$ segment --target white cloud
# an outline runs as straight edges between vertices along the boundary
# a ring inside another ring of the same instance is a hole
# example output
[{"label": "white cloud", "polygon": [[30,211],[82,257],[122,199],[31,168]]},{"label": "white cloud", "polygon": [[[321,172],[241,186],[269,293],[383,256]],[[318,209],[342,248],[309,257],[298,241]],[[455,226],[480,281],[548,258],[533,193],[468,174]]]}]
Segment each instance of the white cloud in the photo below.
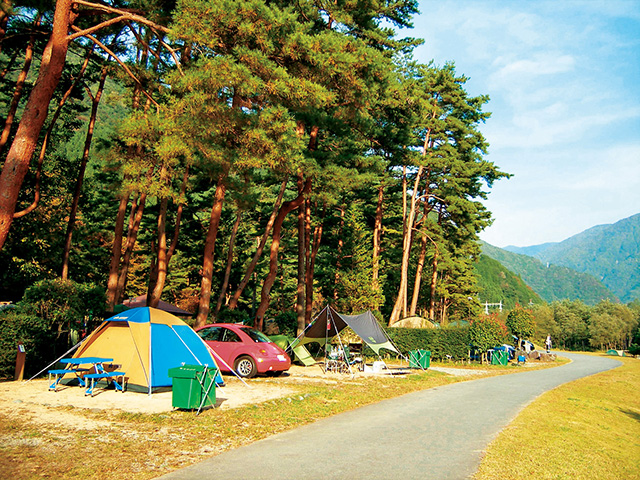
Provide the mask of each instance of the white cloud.
[{"label": "white cloud", "polygon": [[491,76],[492,80],[499,83],[506,82],[522,81],[531,82],[535,81],[538,76],[570,72],[575,68],[575,60],[573,56],[566,54],[558,54],[550,52],[544,53],[535,53],[532,58],[522,59],[511,61],[506,60],[502,57],[496,58],[493,63],[496,67],[502,64],[502,66]]}]

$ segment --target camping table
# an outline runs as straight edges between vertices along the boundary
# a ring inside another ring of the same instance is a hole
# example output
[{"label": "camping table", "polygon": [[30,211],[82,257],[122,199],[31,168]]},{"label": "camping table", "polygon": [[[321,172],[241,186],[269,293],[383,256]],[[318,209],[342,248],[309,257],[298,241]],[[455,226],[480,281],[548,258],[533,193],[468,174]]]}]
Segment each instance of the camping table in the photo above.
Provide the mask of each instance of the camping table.
[{"label": "camping table", "polygon": [[[113,358],[93,357],[81,357],[77,358],[67,358],[59,360],[59,362],[68,366],[62,369],[48,370],[50,382],[49,389],[56,391],[57,384],[67,373],[74,373],[79,381],[80,386],[87,388],[88,394],[92,394],[94,381],[98,378],[115,378],[118,376],[124,376],[124,372],[106,372],[103,365],[108,362],[112,362]],[[122,390],[122,386],[114,380],[117,389]],[[53,375],[55,380],[51,384],[51,376]],[[80,368],[86,365],[90,368]],[[91,380],[90,387],[87,379]]]},{"label": "camping table", "polygon": [[[90,357],[79,358],[63,359],[68,361],[65,363],[72,363],[76,365],[81,365],[90,364],[92,367],[93,373],[87,373],[83,375],[84,385],[86,387],[85,394],[93,396],[93,391],[96,382],[100,379],[105,379],[107,383],[112,382],[116,390],[117,391],[124,392],[124,372],[116,371],[106,371],[103,364],[113,362],[113,358]],[[120,378],[120,382],[118,382],[118,378]]]}]

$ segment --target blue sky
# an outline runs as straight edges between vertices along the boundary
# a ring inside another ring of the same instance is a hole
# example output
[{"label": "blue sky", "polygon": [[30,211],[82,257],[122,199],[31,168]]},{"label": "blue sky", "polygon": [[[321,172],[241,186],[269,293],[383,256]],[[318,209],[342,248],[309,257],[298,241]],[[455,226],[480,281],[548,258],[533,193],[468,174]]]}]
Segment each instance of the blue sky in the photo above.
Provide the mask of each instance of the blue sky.
[{"label": "blue sky", "polygon": [[485,204],[493,213],[494,223],[480,235],[483,240],[500,247],[511,245],[524,246],[560,241],[595,225],[611,223],[640,212],[640,0],[530,0],[526,1],[492,0],[421,0],[421,14],[415,18],[414,29],[402,34],[425,39],[425,44],[416,50],[416,59],[424,63],[434,60],[438,66],[453,60],[457,72],[470,78],[466,86],[470,95],[488,94],[491,100],[485,109],[493,115],[481,129],[490,144],[488,159],[514,177],[495,183]]}]

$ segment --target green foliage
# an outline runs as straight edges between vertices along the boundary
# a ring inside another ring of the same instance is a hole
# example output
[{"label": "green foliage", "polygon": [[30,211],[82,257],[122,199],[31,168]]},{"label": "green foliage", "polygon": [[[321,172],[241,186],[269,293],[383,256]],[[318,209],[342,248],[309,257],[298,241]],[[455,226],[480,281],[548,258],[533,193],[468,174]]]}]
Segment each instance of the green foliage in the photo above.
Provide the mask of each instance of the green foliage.
[{"label": "green foliage", "polygon": [[297,316],[296,312],[292,311],[283,312],[276,316],[275,321],[279,328],[280,334],[290,336],[288,337],[295,338],[297,335]]},{"label": "green foliage", "polygon": [[21,313],[16,310],[11,310],[0,313],[0,378],[12,378],[14,374],[17,350],[18,344],[22,344],[25,348],[26,355],[25,370],[26,377],[33,375],[43,368],[47,363],[55,358],[55,352],[56,332],[50,329],[47,321],[34,315]]},{"label": "green foliage", "polygon": [[25,291],[24,297],[19,303],[20,311],[29,314],[36,315],[46,321],[60,333],[63,328],[72,329],[83,328],[88,320],[99,318],[103,315],[105,307],[105,300],[104,291],[98,286],[91,284],[83,284],[57,279],[55,280],[44,280],[36,283]]},{"label": "green foliage", "polygon": [[610,348],[625,349],[629,347],[640,339],[635,337],[640,320],[634,304],[623,305],[605,301],[590,307],[581,302],[565,300],[561,302],[554,302],[548,305],[533,306],[532,312],[536,325],[535,338],[542,344],[547,334],[551,335],[555,346],[559,348],[581,350],[590,349],[606,349]]},{"label": "green foliage", "polygon": [[472,320],[469,326],[469,337],[471,345],[477,348],[481,353],[485,353],[490,349],[507,341],[507,328],[503,323],[498,320],[497,315],[482,315]]},{"label": "green foliage", "polygon": [[515,335],[518,339],[528,339],[532,337],[535,331],[535,324],[530,310],[525,309],[518,305],[512,310],[509,313],[506,320],[506,325],[514,336]]},{"label": "green foliage", "polygon": [[2,317],[0,337],[4,353],[0,367],[6,375],[15,359],[15,345],[18,341],[25,344],[27,352],[27,373],[36,373],[59,355],[65,353],[71,345],[79,340],[81,332],[88,333],[103,315],[105,302],[104,290],[91,284],[79,284],[71,281],[53,280],[43,280],[28,288],[24,296],[15,309],[5,313]]},{"label": "green foliage", "polygon": [[[466,77],[455,72],[453,63],[440,67],[410,62],[411,48],[421,41],[397,38],[389,25],[406,28],[417,9],[417,1],[377,2],[293,3],[250,0],[243,2],[179,0],[144,13],[173,32],[165,40],[182,52],[180,71],[159,45],[140,42],[150,33],[139,23],[136,38],[113,46],[155,101],[150,103],[126,75],[113,68],[103,96],[77,218],[70,261],[70,275],[105,287],[119,199],[128,200],[124,235],[133,231],[134,206],[145,204],[126,279],[124,297],[146,293],[158,245],[162,205],[168,205],[164,227],[168,237],[177,226],[177,205],[184,207],[177,240],[167,240],[176,249],[167,268],[164,299],[192,306],[198,301],[204,241],[209,225],[214,185],[222,175],[226,189],[212,266],[212,304],[219,294],[230,295],[241,280],[269,218],[279,183],[288,178],[284,203],[297,196],[297,177],[313,179],[312,193],[307,197],[312,235],[322,232],[312,286],[316,299],[333,298],[341,311],[388,310],[396,292],[401,243],[401,166],[407,165],[410,177],[419,163],[426,167],[424,195],[432,214],[425,211],[423,238],[434,238],[440,253],[436,301],[443,320],[466,319],[477,311],[475,278],[470,267],[478,251],[473,239],[491,217],[481,202],[486,186],[505,175],[484,158],[488,146],[479,129],[489,115],[484,109],[488,96],[471,97],[465,90]],[[45,165],[41,206],[31,214],[13,223],[11,236],[0,254],[0,296],[16,301],[31,282],[56,277],[77,168],[76,160],[83,146],[88,98],[80,87],[72,96]],[[83,308],[101,312],[87,301],[71,301],[82,293],[64,285],[41,284],[27,295],[22,312],[46,319],[62,345],[71,331],[80,328]],[[287,328],[298,281],[298,227],[295,212],[285,218],[279,247],[277,280],[270,293],[268,317],[284,318],[282,328]],[[234,312],[223,309],[218,320],[247,321],[269,267],[268,246]],[[378,187],[384,187],[382,246],[375,266],[371,249]],[[225,271],[231,227],[238,211],[243,215],[233,254],[228,291],[218,292]],[[68,86],[77,72],[78,60],[84,53],[76,41],[60,86]],[[428,282],[422,281],[418,308],[425,311],[431,298]],[[96,55],[84,79],[90,90],[101,65]],[[28,178],[20,201],[25,205],[33,199],[35,178]],[[429,155],[418,155],[427,131],[433,132]],[[3,82],[0,102],[6,103],[14,85]],[[430,242],[423,275],[427,278],[434,251]],[[123,27],[118,23],[107,30],[114,36]],[[417,267],[414,257],[407,268],[412,275]],[[1,60],[6,63],[9,49],[3,48]],[[38,35],[40,53],[46,35]],[[13,45],[12,50],[22,51],[24,45]],[[181,193],[183,175],[187,191]],[[159,55],[148,55],[151,46]],[[344,207],[344,219],[336,207]]]},{"label": "green foliage", "polygon": [[426,329],[400,328],[389,328],[385,330],[393,342],[400,350],[404,354],[412,350],[422,349],[431,351],[431,359],[443,360],[450,356],[454,360],[460,360],[467,359],[469,354],[469,327],[450,327],[448,328]]},{"label": "green foliage", "polygon": [[372,283],[373,268],[371,250],[371,234],[363,220],[362,206],[355,202],[347,208],[343,237],[343,266],[336,271],[336,280],[335,287],[338,293],[337,310],[346,313],[359,313],[367,310],[378,311],[384,300],[381,289]]}]

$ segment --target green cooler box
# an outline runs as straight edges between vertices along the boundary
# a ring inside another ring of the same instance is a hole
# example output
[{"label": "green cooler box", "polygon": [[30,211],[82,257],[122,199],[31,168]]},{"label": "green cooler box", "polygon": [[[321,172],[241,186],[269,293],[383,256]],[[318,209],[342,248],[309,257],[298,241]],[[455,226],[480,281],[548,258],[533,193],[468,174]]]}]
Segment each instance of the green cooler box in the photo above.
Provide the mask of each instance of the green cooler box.
[{"label": "green cooler box", "polygon": [[216,400],[215,389],[216,388],[215,381],[218,369],[199,365],[184,365],[182,366],[169,369],[168,375],[172,380],[172,405],[174,408],[187,409],[198,409],[215,404]]},{"label": "green cooler box", "polygon": [[428,369],[430,365],[430,360],[431,352],[426,350],[413,350],[409,352],[409,368],[417,368]]},{"label": "green cooler box", "polygon": [[491,364],[494,365],[502,365],[506,366],[508,363],[509,358],[509,354],[507,351],[499,350],[494,350],[491,359]]}]

